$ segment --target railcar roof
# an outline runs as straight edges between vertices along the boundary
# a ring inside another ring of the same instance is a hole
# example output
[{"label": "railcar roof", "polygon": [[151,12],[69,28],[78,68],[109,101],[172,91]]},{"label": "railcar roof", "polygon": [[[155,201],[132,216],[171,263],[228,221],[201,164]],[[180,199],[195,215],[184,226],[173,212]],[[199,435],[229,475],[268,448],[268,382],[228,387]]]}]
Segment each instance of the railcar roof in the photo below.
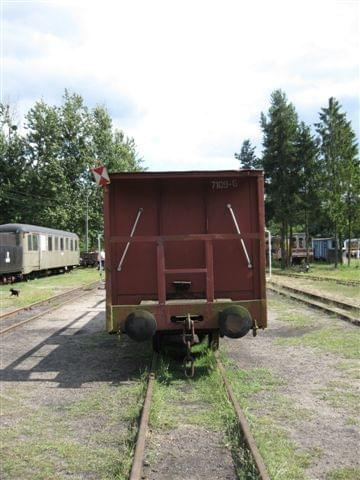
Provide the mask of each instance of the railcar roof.
[{"label": "railcar roof", "polygon": [[0,232],[26,233],[40,233],[57,235],[62,236],[68,236],[78,238],[78,236],[74,233],[66,231],[44,227],[26,224],[10,223],[6,224],[0,225]]},{"label": "railcar roof", "polygon": [[200,171],[165,171],[151,172],[147,171],[137,172],[118,172],[110,173],[110,178],[114,179],[151,178],[206,178],[229,177],[238,176],[236,177],[263,176],[263,170],[242,169],[244,170],[215,170],[207,171],[209,170]]}]

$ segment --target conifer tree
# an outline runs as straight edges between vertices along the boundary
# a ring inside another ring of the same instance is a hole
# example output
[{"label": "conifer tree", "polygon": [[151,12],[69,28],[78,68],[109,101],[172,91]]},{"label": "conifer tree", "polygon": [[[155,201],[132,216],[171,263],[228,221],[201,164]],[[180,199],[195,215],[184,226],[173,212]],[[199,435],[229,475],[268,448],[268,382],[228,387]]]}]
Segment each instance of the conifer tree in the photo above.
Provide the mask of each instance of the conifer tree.
[{"label": "conifer tree", "polygon": [[328,106],[321,109],[319,122],[315,126],[319,135],[321,158],[323,186],[322,190],[323,202],[333,226],[333,231],[337,246],[335,250],[335,267],[338,266],[339,238],[345,227],[347,221],[350,226],[351,234],[351,224],[354,214],[353,206],[356,202],[356,198],[360,193],[358,185],[359,166],[358,149],[354,133],[351,127],[351,122],[347,120],[345,113],[341,112],[341,106],[335,98],[331,97],[328,102]]},{"label": "conifer tree", "polygon": [[261,161],[256,156],[255,151],[255,147],[252,146],[250,141],[251,140],[247,139],[243,142],[240,153],[235,153],[234,155],[236,159],[240,161],[240,168],[245,169],[257,169],[261,168]]},{"label": "conifer tree", "polygon": [[261,125],[263,132],[263,153],[262,164],[264,169],[267,212],[271,211],[273,220],[280,224],[281,232],[281,238],[282,268],[288,265],[291,255],[291,246],[289,250],[286,245],[291,245],[292,228],[294,216],[297,206],[298,177],[300,168],[297,160],[295,143],[297,134],[298,118],[294,106],[288,102],[285,93],[280,90],[276,90],[271,95],[271,104],[267,116],[261,113]]}]

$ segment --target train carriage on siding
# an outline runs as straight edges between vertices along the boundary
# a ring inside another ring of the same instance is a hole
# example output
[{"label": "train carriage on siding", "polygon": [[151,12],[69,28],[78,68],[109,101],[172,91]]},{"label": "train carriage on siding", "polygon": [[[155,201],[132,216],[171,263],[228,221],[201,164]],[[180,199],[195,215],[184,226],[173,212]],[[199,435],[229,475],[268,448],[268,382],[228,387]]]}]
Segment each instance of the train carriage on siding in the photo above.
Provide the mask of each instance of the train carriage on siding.
[{"label": "train carriage on siding", "polygon": [[5,224],[0,226],[0,280],[4,283],[13,281],[17,279],[24,279],[42,274],[62,271],[70,269],[79,264],[79,238],[75,233],[38,226],[22,224]]},{"label": "train carriage on siding", "polygon": [[124,332],[135,340],[153,339],[154,346],[158,348],[163,335],[189,333],[190,328],[201,337],[207,333],[217,345],[219,335],[238,339],[250,331],[266,327],[265,251],[263,171],[244,170],[239,171],[160,172],[116,173],[110,174],[110,184],[105,187],[104,200],[106,263],[107,328],[109,332]]}]

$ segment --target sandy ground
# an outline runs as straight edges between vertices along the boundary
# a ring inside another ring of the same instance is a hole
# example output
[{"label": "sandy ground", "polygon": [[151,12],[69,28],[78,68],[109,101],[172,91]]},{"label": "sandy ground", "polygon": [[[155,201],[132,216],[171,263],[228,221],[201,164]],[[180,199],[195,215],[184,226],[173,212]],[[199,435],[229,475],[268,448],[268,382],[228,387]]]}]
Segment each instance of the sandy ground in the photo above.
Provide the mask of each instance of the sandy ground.
[{"label": "sandy ground", "polygon": [[[278,392],[288,398],[294,406],[307,410],[309,414],[290,422],[283,421],[282,425],[301,450],[316,450],[320,452],[306,472],[310,480],[325,480],[328,472],[335,469],[347,467],[359,467],[360,438],[358,426],[349,424],[348,418],[359,414],[359,410],[350,412],[345,406],[331,406],[319,392],[328,388],[330,382],[340,385],[344,383],[352,385],[352,392],[358,395],[359,389],[359,381],[349,376],[346,371],[342,371],[335,367],[342,359],[333,354],[302,345],[290,346],[276,344],[278,339],[300,337],[312,329],[312,327],[295,327],[278,319],[280,314],[269,311],[269,328],[261,333],[255,338],[249,335],[239,340],[224,340],[223,344],[233,362],[242,369],[250,369],[256,367],[266,368],[282,380],[283,385],[278,388]],[[344,330],[349,331],[358,328],[341,321],[330,318],[315,311],[292,302],[288,306],[288,311],[299,312],[314,320],[318,327],[328,325],[330,320],[333,325],[340,325]],[[263,400],[263,408],[258,414],[267,414],[266,393],[256,399]],[[286,308],[286,300],[281,300]],[[273,295],[274,299],[279,298]]]}]

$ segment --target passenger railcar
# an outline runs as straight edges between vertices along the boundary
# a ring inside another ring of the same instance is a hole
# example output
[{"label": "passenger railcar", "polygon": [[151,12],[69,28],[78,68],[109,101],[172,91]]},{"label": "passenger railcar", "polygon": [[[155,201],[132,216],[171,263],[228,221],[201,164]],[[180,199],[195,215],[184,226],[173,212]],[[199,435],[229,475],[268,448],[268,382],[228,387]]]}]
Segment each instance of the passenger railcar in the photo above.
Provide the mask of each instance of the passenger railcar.
[{"label": "passenger railcar", "polygon": [[79,264],[79,237],[74,233],[37,226],[22,224],[6,224],[0,226],[0,280],[4,283],[11,282],[18,279],[25,279],[49,271],[54,272],[62,270],[70,269]]},{"label": "passenger railcar", "polygon": [[[291,239],[291,264],[299,264],[306,260],[308,254],[309,257],[309,261],[313,261],[314,252],[313,247],[306,249],[306,233],[294,233]],[[273,259],[280,261],[282,257],[281,246],[281,236],[273,236],[271,240],[271,247],[272,255]],[[287,250],[289,247],[289,242],[287,242]]]},{"label": "passenger railcar", "polygon": [[234,338],[243,337],[250,329],[265,328],[267,323],[265,273],[264,197],[262,171],[244,170],[236,171],[110,173],[110,184],[105,187],[104,200],[106,267],[106,294],[107,328],[109,332],[123,332],[138,341],[153,338],[154,347],[158,349],[164,334],[183,334],[185,339],[195,333],[200,337],[209,333],[213,346],[217,347],[219,335]]}]

